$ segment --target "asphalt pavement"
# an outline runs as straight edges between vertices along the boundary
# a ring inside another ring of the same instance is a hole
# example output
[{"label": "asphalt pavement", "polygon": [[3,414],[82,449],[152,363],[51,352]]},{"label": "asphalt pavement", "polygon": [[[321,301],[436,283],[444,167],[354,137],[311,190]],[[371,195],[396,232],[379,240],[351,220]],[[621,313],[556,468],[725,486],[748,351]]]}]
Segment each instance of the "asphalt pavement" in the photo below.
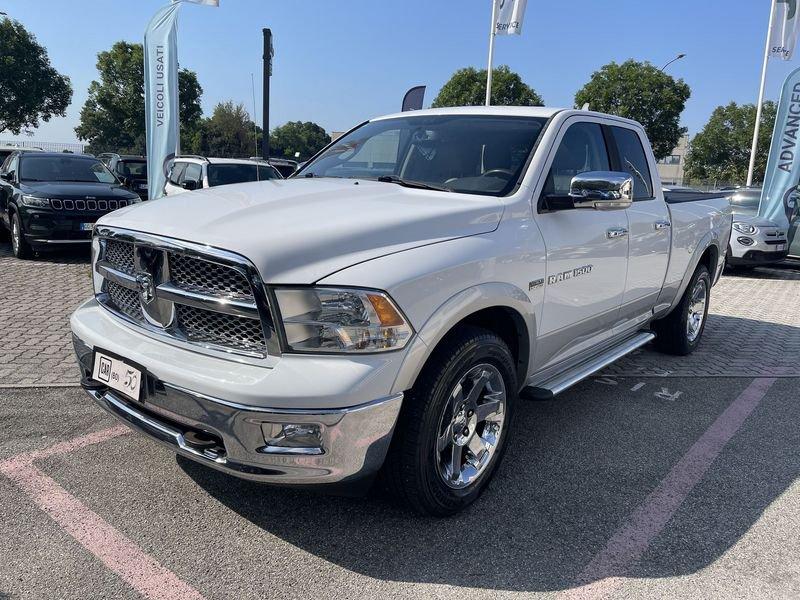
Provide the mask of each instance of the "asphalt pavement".
[{"label": "asphalt pavement", "polygon": [[[189,590],[200,598],[396,598],[613,597],[796,598],[800,596],[800,484],[800,416],[797,411],[798,378],[668,379],[603,379],[584,382],[552,402],[524,402],[503,467],[483,497],[459,517],[440,520],[414,517],[377,492],[363,498],[347,498],[269,487],[237,480],[182,459],[138,434],[126,432],[77,389],[0,390],[0,535],[0,597],[15,598],[137,598],[152,583],[155,597],[185,597]],[[117,538],[144,572],[154,563],[168,575],[119,576],[112,559]],[[98,441],[48,453],[47,448],[100,431]],[[749,412],[714,429],[745,394]],[[696,480],[694,485],[670,485],[670,477],[686,484],[687,473],[674,470],[694,452],[695,463],[684,467]],[[671,513],[652,494],[665,484]],[[633,561],[626,555],[644,542],[644,551]],[[701,438],[713,447],[696,449]],[[600,557],[600,569],[588,569]]]},{"label": "asphalt pavement", "polygon": [[786,598],[800,598],[800,416],[797,409],[800,398],[800,261],[782,267],[726,274],[713,290],[708,325],[700,348],[690,357],[667,357],[645,347],[551,401],[522,403],[506,458],[488,490],[472,507],[454,518],[436,520],[411,515],[378,491],[357,499],[272,487],[237,480],[184,459],[118,424],[79,390],[68,325],[68,314],[92,292],[86,253],[48,255],[35,262],[18,261],[0,246],[0,599],[149,598],[153,599],[282,598]]}]

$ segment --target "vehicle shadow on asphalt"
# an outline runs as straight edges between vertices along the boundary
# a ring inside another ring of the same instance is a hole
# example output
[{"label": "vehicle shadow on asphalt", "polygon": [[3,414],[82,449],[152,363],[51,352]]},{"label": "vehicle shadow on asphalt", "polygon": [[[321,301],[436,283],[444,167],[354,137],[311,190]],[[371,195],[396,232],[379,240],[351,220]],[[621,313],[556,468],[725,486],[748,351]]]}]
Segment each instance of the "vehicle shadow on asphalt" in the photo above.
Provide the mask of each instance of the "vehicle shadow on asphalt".
[{"label": "vehicle shadow on asphalt", "polygon": [[[255,484],[229,477],[179,457],[179,465],[193,480],[223,504],[269,533],[299,548],[349,570],[382,580],[521,591],[553,591],[573,588],[581,572],[677,462],[751,380],[743,379],[663,379],[634,391],[635,379],[623,379],[614,387],[594,381],[583,382],[554,401],[522,403],[515,426],[515,436],[499,472],[486,493],[464,513],[448,519],[425,518],[408,513],[377,492],[363,498],[341,498]],[[773,386],[773,392],[730,443],[633,570],[598,573],[597,579],[614,576],[667,577],[696,573],[729,551],[800,474],[800,418],[796,414],[797,380],[783,379]],[[656,394],[664,385],[682,394],[669,400]]]},{"label": "vehicle shadow on asphalt", "polygon": [[[72,247],[60,248],[38,252],[30,262],[36,262],[56,264],[88,264],[91,259],[91,251],[88,245],[84,247]],[[13,258],[13,252],[9,242],[0,242],[0,259],[5,258]]]},{"label": "vehicle shadow on asphalt", "polygon": [[735,278],[755,278],[775,280],[795,280],[800,279],[800,259],[796,259],[790,258],[776,264],[770,265],[758,266],[750,268],[734,268],[726,267],[723,275]]}]

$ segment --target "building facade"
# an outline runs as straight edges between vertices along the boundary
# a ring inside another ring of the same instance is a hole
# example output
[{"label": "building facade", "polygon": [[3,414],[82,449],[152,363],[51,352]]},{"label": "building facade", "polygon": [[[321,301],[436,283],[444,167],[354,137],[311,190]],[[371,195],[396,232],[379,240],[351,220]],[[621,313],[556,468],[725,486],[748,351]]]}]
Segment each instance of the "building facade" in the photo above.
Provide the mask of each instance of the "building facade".
[{"label": "building facade", "polygon": [[688,133],[681,137],[677,146],[670,155],[658,161],[658,171],[663,185],[684,186],[684,172],[685,158],[688,151],[689,139]]}]

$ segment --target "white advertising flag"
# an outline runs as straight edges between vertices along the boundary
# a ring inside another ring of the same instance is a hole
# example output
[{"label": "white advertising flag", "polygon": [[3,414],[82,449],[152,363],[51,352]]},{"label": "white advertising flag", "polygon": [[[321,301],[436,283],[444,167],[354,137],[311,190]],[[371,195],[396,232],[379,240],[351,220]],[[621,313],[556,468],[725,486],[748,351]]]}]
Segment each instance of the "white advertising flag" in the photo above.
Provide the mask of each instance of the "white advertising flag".
[{"label": "white advertising flag", "polygon": [[184,2],[209,6],[219,6],[219,0],[172,0],[172,2],[159,9],[148,25],[144,37],[144,75],[146,144],[148,179],[148,198],[152,200],[163,196],[169,168],[179,149],[179,105],[177,39],[177,23],[178,11]]},{"label": "white advertising flag", "polygon": [[773,11],[769,36],[769,57],[791,60],[800,30],[800,15],[798,15],[798,0],[777,0],[773,5]]},{"label": "white advertising flag", "polygon": [[523,21],[527,0],[493,0],[499,3],[495,28],[495,35],[521,35]]}]

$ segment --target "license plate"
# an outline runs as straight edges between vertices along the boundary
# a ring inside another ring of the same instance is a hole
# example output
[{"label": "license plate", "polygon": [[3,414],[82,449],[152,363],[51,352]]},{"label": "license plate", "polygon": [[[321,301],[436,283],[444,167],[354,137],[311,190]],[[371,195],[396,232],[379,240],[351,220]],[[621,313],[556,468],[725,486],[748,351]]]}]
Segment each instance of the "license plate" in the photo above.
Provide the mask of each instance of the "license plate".
[{"label": "license plate", "polygon": [[139,189],[143,190],[147,190],[148,189],[148,185],[146,184],[141,184],[139,187]]},{"label": "license plate", "polygon": [[83,231],[93,231],[95,224],[93,223],[81,223],[80,226],[80,230]]},{"label": "license plate", "polygon": [[95,352],[94,365],[92,378],[105,384],[117,391],[134,400],[139,401],[142,375],[140,370],[130,366],[120,359],[106,355],[100,352]]},{"label": "license plate", "polygon": [[775,246],[775,251],[781,252],[779,251],[785,251],[786,247],[786,244],[780,244]]}]

